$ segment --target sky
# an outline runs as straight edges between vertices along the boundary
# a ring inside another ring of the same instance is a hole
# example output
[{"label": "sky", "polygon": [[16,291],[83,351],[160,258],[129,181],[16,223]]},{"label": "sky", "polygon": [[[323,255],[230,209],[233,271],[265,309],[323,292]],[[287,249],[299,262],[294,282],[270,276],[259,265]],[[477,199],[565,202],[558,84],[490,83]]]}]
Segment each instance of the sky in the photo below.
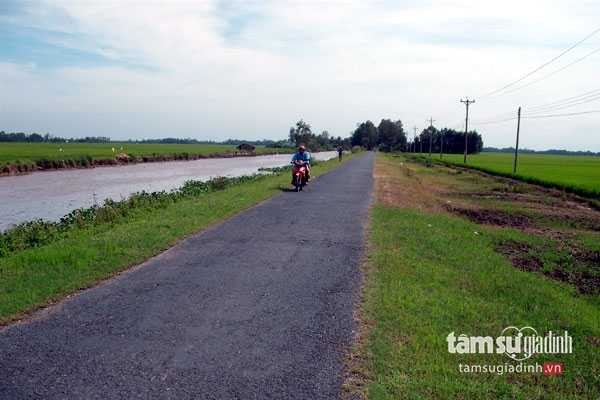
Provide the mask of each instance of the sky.
[{"label": "sky", "polygon": [[[108,136],[116,140],[167,137],[190,137],[204,140],[243,139],[285,139],[292,124],[302,117],[317,133],[326,130],[334,136],[348,136],[358,122],[369,119],[378,124],[382,118],[401,119],[408,132],[426,127],[431,116],[435,126],[464,129],[465,106],[458,100],[467,97],[477,100],[470,108],[471,127],[481,132],[486,146],[506,147],[514,145],[516,121],[482,124],[517,115],[517,106],[534,107],[599,89],[600,51],[557,74],[518,90],[488,94],[523,76],[599,28],[600,0],[526,0],[352,1],[244,1],[72,0],[34,1],[0,0],[0,130],[47,133],[64,137]],[[600,113],[557,118],[522,119],[520,146],[535,149],[559,148],[600,151]],[[509,89],[516,89],[580,58],[600,47],[600,32],[537,73]],[[565,109],[561,113],[600,110],[600,100]]]}]

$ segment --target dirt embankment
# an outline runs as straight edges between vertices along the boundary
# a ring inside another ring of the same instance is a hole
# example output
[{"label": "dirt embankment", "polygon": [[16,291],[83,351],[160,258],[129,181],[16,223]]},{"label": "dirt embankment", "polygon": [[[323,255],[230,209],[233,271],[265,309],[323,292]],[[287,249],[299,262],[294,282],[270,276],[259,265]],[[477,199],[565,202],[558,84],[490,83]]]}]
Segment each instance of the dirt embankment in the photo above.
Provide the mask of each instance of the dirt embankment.
[{"label": "dirt embankment", "polygon": [[424,177],[415,170],[415,166],[402,161],[398,163],[380,157],[377,160],[374,171],[375,192],[377,200],[386,205],[395,206],[405,208],[415,208],[430,211],[442,211],[442,206],[439,197],[439,187],[433,185]]},{"label": "dirt embankment", "polygon": [[474,195],[468,193],[461,193],[464,203],[460,206],[447,208],[448,212],[465,217],[476,223],[489,225],[497,229],[506,228],[516,229],[526,233],[531,238],[544,238],[530,242],[500,239],[496,246],[496,251],[506,256],[516,268],[527,271],[540,273],[552,279],[572,284],[583,294],[596,295],[600,294],[600,250],[587,248],[579,238],[584,235],[600,238],[600,212],[590,207],[586,199],[581,198],[558,191],[547,190],[529,184],[524,193],[499,192],[491,191]]},{"label": "dirt embankment", "polygon": [[44,159],[33,161],[30,163],[15,163],[6,165],[0,168],[0,176],[5,176],[26,174],[38,171],[68,169],[81,169],[108,166],[116,166],[140,163],[153,162],[178,161],[186,161],[202,159],[245,157],[249,157],[263,155],[277,154],[277,151],[260,153],[250,152],[237,152],[202,154],[181,153],[175,154],[157,154],[137,156],[121,153],[111,159],[93,159],[90,157],[80,157],[71,159],[55,160]]}]

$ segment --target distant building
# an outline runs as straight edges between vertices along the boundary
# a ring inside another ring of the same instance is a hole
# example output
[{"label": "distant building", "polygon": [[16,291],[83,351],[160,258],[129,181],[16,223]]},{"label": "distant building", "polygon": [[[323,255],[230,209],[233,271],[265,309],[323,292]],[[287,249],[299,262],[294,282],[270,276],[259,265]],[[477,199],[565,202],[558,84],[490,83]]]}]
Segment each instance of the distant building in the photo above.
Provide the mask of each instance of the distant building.
[{"label": "distant building", "polygon": [[242,143],[237,146],[237,149],[242,152],[254,152],[256,148],[254,145],[246,143]]}]

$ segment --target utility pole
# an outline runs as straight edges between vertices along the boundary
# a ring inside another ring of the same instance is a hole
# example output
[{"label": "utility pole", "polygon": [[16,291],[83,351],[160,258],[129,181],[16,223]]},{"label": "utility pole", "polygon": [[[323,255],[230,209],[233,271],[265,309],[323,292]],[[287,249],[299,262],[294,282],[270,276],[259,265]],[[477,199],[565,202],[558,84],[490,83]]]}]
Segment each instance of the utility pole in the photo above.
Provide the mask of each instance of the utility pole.
[{"label": "utility pole", "polygon": [[516,174],[517,170],[517,160],[518,156],[519,140],[520,129],[521,113],[521,108],[519,105],[518,112],[518,118],[516,140],[515,152],[514,157],[513,174]]},{"label": "utility pole", "polygon": [[442,159],[443,151],[443,130],[444,129],[440,130],[440,160]]},{"label": "utility pole", "polygon": [[433,126],[433,122],[435,122],[435,121],[431,116],[429,120],[429,124],[430,122],[429,129],[430,133],[429,138],[429,158],[431,158],[432,152],[432,142]]},{"label": "utility pole", "polygon": [[470,104],[476,103],[475,102],[475,100],[469,100],[467,96],[466,100],[460,100],[460,102],[465,104],[466,108],[465,130],[465,136],[464,157],[464,164],[466,164],[467,160],[468,139],[468,128],[469,108]]},{"label": "utility pole", "polygon": [[418,128],[415,125],[413,128],[414,132],[413,143],[413,152],[416,153],[416,138],[417,134],[416,133]]}]

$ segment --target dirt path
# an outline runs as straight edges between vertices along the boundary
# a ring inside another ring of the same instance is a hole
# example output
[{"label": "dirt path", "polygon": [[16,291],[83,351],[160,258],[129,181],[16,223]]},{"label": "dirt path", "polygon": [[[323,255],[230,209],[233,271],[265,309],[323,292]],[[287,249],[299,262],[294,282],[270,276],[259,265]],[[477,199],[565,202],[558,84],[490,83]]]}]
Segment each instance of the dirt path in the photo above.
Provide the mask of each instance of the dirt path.
[{"label": "dirt path", "polygon": [[306,399],[336,398],[340,389],[343,351],[349,346],[353,327],[352,308],[360,278],[359,259],[363,244],[363,227],[372,191],[373,153],[368,153],[317,179],[302,193],[284,193],[205,232],[195,235],[131,272],[65,301],[24,322],[0,331],[0,399],[51,398],[107,399],[140,398],[265,399],[269,398]]}]

